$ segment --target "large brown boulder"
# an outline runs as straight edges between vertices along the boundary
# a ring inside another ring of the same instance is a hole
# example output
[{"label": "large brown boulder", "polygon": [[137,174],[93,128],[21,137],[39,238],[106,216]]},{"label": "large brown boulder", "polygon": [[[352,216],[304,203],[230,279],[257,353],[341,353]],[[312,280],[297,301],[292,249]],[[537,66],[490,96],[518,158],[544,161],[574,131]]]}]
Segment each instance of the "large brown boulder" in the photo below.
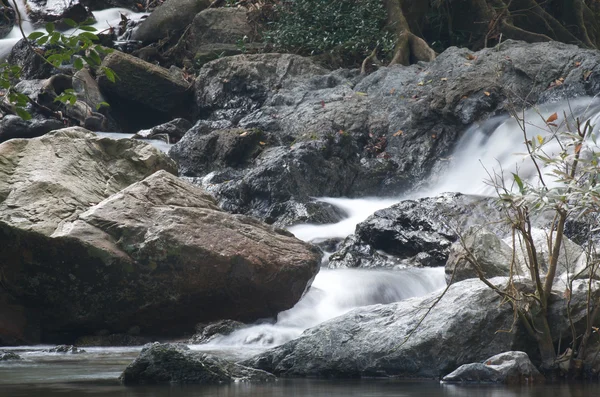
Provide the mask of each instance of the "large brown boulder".
[{"label": "large brown boulder", "polygon": [[[219,209],[208,194],[165,171],[159,171],[142,181],[135,183],[95,205],[95,200],[90,199],[88,210],[78,215],[64,214],[64,220],[50,237],[50,225],[42,228],[18,226],[11,222],[0,222],[0,256],[4,291],[22,306],[39,314],[43,341],[63,342],[102,329],[117,333],[124,332],[133,326],[139,326],[143,334],[164,335],[178,335],[192,330],[195,323],[226,318],[241,320],[252,320],[273,315],[294,305],[318,270],[321,255],[313,247],[296,239],[290,234],[244,216],[227,214]],[[55,197],[67,202],[73,201],[72,192],[55,192]],[[93,184],[81,176],[79,187]]]}]

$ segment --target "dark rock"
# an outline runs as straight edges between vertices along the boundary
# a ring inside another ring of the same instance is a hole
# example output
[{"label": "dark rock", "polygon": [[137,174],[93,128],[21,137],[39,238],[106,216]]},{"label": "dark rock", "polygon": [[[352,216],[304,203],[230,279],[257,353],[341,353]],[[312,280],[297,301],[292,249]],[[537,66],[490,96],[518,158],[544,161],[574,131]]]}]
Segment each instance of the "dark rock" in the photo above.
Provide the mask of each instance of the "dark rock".
[{"label": "dark rock", "polygon": [[[82,22],[94,17],[90,10],[85,7],[80,0],[71,0],[67,2],[60,0],[26,0],[26,6],[29,17],[34,23],[53,22],[58,22],[62,19],[67,18],[74,20],[76,22]],[[68,25],[64,25],[63,28],[68,28]]]},{"label": "dark rock", "polygon": [[57,72],[57,69],[43,59],[41,55],[34,52],[28,44],[21,38],[13,47],[7,59],[8,64],[18,66],[21,68],[20,79],[24,80],[43,79],[50,77],[52,74]]},{"label": "dark rock", "polygon": [[79,354],[86,353],[86,351],[75,346],[71,345],[60,345],[53,348],[44,351],[51,353],[72,354]]},{"label": "dark rock", "polygon": [[[481,226],[474,226],[465,232],[461,239],[453,243],[450,249],[449,256],[445,266],[446,279],[447,283],[455,282],[470,278],[477,278],[478,274],[472,264],[465,259],[467,252],[476,260],[484,276],[488,278],[499,276],[508,276],[511,272],[511,263],[513,259],[513,249],[495,234],[490,232]],[[515,258],[514,266],[512,266],[514,274],[524,275],[521,270],[520,262]]]},{"label": "dark rock", "polygon": [[29,310],[21,305],[11,304],[10,302],[12,298],[0,288],[0,346],[36,345],[40,343],[40,333],[39,314],[32,310]]},{"label": "dark rock", "polygon": [[5,115],[0,121],[0,143],[15,138],[32,138],[41,136],[49,132],[63,127],[64,125],[61,121],[54,119],[49,119],[38,117],[26,121],[20,117],[13,115]]},{"label": "dark rock", "polygon": [[[436,197],[403,201],[390,207],[376,212],[366,220],[357,225],[355,235],[346,239],[338,251],[329,258],[330,268],[349,267],[392,267],[400,265],[435,266],[445,266],[452,243],[457,240],[458,234],[472,224],[485,223],[492,223],[502,216],[496,207],[496,200],[492,198],[464,195],[457,193],[447,193]],[[503,225],[498,224],[497,229]]]},{"label": "dark rock", "polygon": [[[101,10],[118,7],[119,8],[127,8],[136,11],[144,11],[144,8],[140,9],[141,4],[139,0],[80,0],[80,2],[92,11]],[[157,1],[153,0],[151,1],[146,1],[143,3],[151,4],[149,3],[154,3]]]},{"label": "dark rock", "polygon": [[4,5],[0,2],[0,39],[5,38],[12,30],[15,25],[16,21],[16,13],[12,7],[8,5]]},{"label": "dark rock", "polygon": [[175,77],[166,69],[141,60],[115,50],[104,59],[102,65],[113,70],[118,77],[118,81],[114,84],[104,74],[98,75],[98,83],[101,91],[111,105],[111,113],[125,131],[137,132],[141,129],[150,128],[159,124],[167,122],[177,117],[189,117],[189,109],[192,96],[188,83]]},{"label": "dark rock", "polygon": [[494,356],[487,359],[480,363],[465,364],[443,378],[443,382],[457,383],[466,382],[485,382],[515,384],[525,384],[540,383],[545,381],[544,377],[533,364],[526,353],[518,351],[509,351]]},{"label": "dark rock", "polygon": [[238,321],[230,320],[222,320],[217,322],[208,324],[197,324],[196,329],[197,333],[193,337],[189,339],[188,343],[193,344],[199,344],[206,343],[218,336],[226,336],[237,330],[246,326],[245,324]]},{"label": "dark rock", "polygon": [[198,13],[210,6],[212,0],[169,0],[161,5],[145,20],[144,20],[133,34],[131,39],[149,43],[163,39],[172,35],[176,36],[183,31],[184,31]]},{"label": "dark rock", "polygon": [[[384,376],[406,378],[420,377],[424,378],[439,377],[463,364],[481,360],[504,351],[518,349],[522,336],[513,326],[513,311],[509,304],[501,305],[502,298],[478,280],[466,280],[450,286],[443,299],[424,317],[425,313],[439,296],[439,292],[422,297],[384,305],[375,305],[356,309],[306,331],[297,339],[263,353],[240,364],[265,370],[281,376],[358,377],[377,377]],[[495,278],[491,281],[496,285],[505,285],[507,278]],[[417,326],[418,330],[407,338]],[[511,329],[511,332],[496,332]]]},{"label": "dark rock", "polygon": [[187,346],[179,344],[162,344],[156,343],[145,345],[138,357],[125,369],[119,379],[124,385],[143,384],[177,383],[198,384],[217,384],[244,381],[260,382],[273,381],[277,378],[271,374],[263,371],[250,368],[204,353],[191,351]]},{"label": "dark rock", "polygon": [[187,131],[192,128],[192,124],[187,119],[177,118],[166,123],[159,125],[147,130],[139,130],[132,138],[143,139],[160,139],[166,137],[167,143],[175,143],[181,140]]},{"label": "dark rock", "polygon": [[326,70],[318,66],[308,59],[299,56],[287,54],[258,54],[254,55],[241,55],[223,58],[205,64],[200,71],[196,80],[196,102],[198,114],[201,118],[225,118],[231,120],[235,123],[242,117],[248,113],[259,108],[273,91],[286,86],[300,76],[305,77],[316,74],[325,74]]},{"label": "dark rock", "polygon": [[17,354],[12,352],[6,352],[0,351],[0,362],[3,361],[8,361],[19,360],[23,359]]}]

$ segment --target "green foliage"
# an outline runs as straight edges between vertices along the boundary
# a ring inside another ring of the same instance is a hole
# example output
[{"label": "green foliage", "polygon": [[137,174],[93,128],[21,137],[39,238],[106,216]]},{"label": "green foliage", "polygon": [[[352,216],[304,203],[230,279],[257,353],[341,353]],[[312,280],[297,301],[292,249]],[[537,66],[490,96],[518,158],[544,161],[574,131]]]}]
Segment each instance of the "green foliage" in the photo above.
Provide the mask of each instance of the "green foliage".
[{"label": "green foliage", "polygon": [[294,52],[304,55],[315,55],[327,53],[343,57],[347,63],[360,63],[376,46],[384,54],[392,52],[395,41],[391,34],[383,31],[387,15],[381,0],[283,0],[277,7],[279,17],[277,21],[270,23],[264,35],[264,40],[272,45],[278,51]]},{"label": "green foliage", "polygon": [[[58,69],[61,65],[71,63],[76,70],[80,70],[87,65],[93,68],[100,68],[111,82],[115,82],[117,77],[111,69],[101,66],[102,56],[113,50],[96,43],[100,40],[95,33],[97,28],[91,26],[95,20],[90,19],[80,24],[68,18],[62,21],[71,28],[75,29],[73,33],[67,35],[56,30],[55,25],[50,22],[45,25],[45,32],[39,31],[32,32],[27,38],[32,48],[46,46],[46,51],[36,51],[49,63]],[[32,118],[26,108],[30,100],[27,96],[14,90],[11,82],[18,79],[21,71],[18,65],[0,64],[0,86],[5,92],[5,96],[14,107],[15,113],[25,120]],[[73,90],[66,90],[57,97],[56,101],[72,105],[76,102],[77,98]]]}]

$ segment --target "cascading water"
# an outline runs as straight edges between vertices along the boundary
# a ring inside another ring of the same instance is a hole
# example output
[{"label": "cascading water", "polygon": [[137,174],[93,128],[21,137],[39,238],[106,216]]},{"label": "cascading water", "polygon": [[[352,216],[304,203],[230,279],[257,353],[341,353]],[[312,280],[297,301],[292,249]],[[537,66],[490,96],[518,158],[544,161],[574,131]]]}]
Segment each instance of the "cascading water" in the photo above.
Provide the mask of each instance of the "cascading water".
[{"label": "cascading water", "polygon": [[[388,303],[429,293],[445,286],[443,268],[384,270],[340,269],[336,270],[322,269],[315,279],[310,290],[295,307],[279,314],[275,323],[264,323],[244,328],[224,337],[220,336],[210,341],[207,345],[193,347],[201,350],[238,349],[242,346],[253,349],[276,346],[297,337],[306,329],[343,314],[357,307],[380,303]],[[518,170],[523,179],[534,178],[536,172],[532,163],[526,159],[523,132],[514,118],[506,116],[494,118],[470,127],[459,141],[446,167],[436,178],[432,178],[432,186],[414,193],[410,197],[349,199],[345,198],[322,198],[318,200],[334,205],[346,212],[347,218],[335,224],[318,225],[306,224],[288,228],[297,237],[306,241],[318,242],[334,238],[343,238],[354,232],[355,226],[377,210],[387,207],[404,199],[433,196],[445,192],[458,192],[470,194],[493,195],[494,191],[487,181],[492,173],[509,173]],[[600,118],[600,100],[593,98],[580,98],[570,101],[547,105],[526,111],[522,116],[526,121],[525,128],[528,139],[536,139],[537,135],[545,136],[550,133],[545,121],[552,113],[557,113],[556,129],[562,128],[567,121],[573,125],[575,119],[588,120],[595,126]],[[552,143],[546,148],[549,153],[558,151],[558,143]]]}]

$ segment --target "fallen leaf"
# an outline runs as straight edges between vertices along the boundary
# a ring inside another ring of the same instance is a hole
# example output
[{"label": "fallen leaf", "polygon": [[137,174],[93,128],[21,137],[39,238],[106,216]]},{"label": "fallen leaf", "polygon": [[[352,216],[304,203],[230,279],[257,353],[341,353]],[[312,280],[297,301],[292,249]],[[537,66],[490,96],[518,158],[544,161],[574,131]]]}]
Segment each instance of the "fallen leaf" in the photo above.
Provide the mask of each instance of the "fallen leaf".
[{"label": "fallen leaf", "polygon": [[266,142],[260,141],[259,144],[263,146],[266,145]]},{"label": "fallen leaf", "polygon": [[490,92],[486,91],[484,91],[484,95],[486,96],[490,96],[491,95]]},{"label": "fallen leaf", "polygon": [[575,148],[575,154],[579,154],[581,150],[582,146],[581,142],[580,144],[578,144]]},{"label": "fallen leaf", "polygon": [[392,135],[395,137],[399,136],[403,134],[403,131],[401,130],[399,130]]},{"label": "fallen leaf", "polygon": [[345,133],[345,131],[340,129],[339,132],[340,135],[344,135]]},{"label": "fallen leaf", "polygon": [[356,92],[357,95],[364,96],[368,96],[368,94],[364,92]]},{"label": "fallen leaf", "polygon": [[465,95],[460,98],[462,99],[467,99],[468,97],[469,96]]},{"label": "fallen leaf", "polygon": [[563,84],[563,83],[562,81],[557,79],[558,80],[554,80],[556,81],[554,82],[556,86],[559,86]]},{"label": "fallen leaf", "polygon": [[550,115],[546,121],[548,123],[550,123],[556,121],[558,117],[557,113],[556,112],[551,115]]},{"label": "fallen leaf", "polygon": [[581,64],[581,62],[575,62],[575,67],[579,67]]},{"label": "fallen leaf", "polygon": [[439,80],[443,81],[447,81],[449,79],[445,77],[444,77]]},{"label": "fallen leaf", "polygon": [[324,100],[321,100],[321,105],[323,109],[325,107],[325,103]]},{"label": "fallen leaf", "polygon": [[419,86],[424,86],[424,81],[420,81],[416,84]]},{"label": "fallen leaf", "polygon": [[244,137],[248,135],[248,131],[244,131],[244,132],[240,134],[240,137]]},{"label": "fallen leaf", "polygon": [[464,66],[472,66],[472,64],[470,63],[464,63]]},{"label": "fallen leaf", "polygon": [[432,134],[431,137],[432,138],[434,139],[437,138],[436,134]]},{"label": "fallen leaf", "polygon": [[477,59],[477,56],[471,54],[467,54],[466,59],[470,60],[474,60]]},{"label": "fallen leaf", "polygon": [[592,73],[593,72],[589,70],[585,72],[584,72],[583,76],[584,80],[586,80],[587,81]]},{"label": "fallen leaf", "polygon": [[389,93],[391,94],[389,95],[393,95],[395,93],[396,89],[394,88],[392,88]]}]

